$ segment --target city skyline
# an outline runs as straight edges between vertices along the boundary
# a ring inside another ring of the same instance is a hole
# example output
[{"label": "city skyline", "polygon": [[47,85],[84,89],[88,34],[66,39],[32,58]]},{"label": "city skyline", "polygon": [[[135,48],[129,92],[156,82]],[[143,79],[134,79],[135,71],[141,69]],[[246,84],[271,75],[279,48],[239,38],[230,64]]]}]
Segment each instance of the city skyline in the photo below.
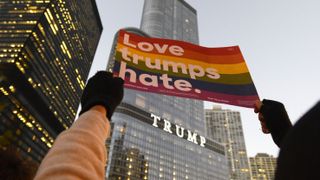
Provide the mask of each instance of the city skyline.
[{"label": "city skyline", "polygon": [[[320,16],[316,8],[319,3],[315,1],[301,2],[252,2],[248,0],[243,2],[233,2],[225,1],[221,2],[205,0],[200,3],[186,1],[198,11],[198,17],[200,45],[211,47],[220,47],[239,44],[261,98],[275,99],[283,102],[286,106],[293,123],[319,99],[318,93],[320,86],[313,84],[316,82],[320,72],[315,69],[319,66],[316,60],[320,58],[320,54],[316,49],[316,44],[320,39],[318,32],[320,31],[319,25],[312,22],[317,22],[316,17]],[[102,37],[92,70],[90,73],[91,77],[96,71],[105,69],[106,64],[105,60],[108,58],[114,35],[118,29],[125,27],[139,27],[143,4],[143,0],[131,1],[113,1],[106,3],[100,0],[97,0],[98,8],[105,28]],[[233,106],[222,105],[223,108],[239,111],[241,113],[248,154],[252,156],[259,152],[264,152],[277,156],[278,148],[273,142],[271,136],[262,133],[256,114],[254,114],[252,109],[240,108]],[[205,102],[206,108],[211,108],[212,103]],[[296,74],[300,74],[293,77],[292,74]],[[114,15],[121,12],[119,16]]]}]

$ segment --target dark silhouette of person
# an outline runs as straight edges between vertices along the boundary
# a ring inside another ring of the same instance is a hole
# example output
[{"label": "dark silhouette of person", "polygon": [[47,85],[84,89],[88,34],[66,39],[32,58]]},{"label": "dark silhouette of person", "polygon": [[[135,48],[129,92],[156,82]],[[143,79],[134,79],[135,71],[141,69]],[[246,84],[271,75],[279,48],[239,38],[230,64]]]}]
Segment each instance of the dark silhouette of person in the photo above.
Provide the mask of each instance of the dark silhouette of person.
[{"label": "dark silhouette of person", "polygon": [[259,114],[259,119],[264,133],[271,133],[273,139],[280,149],[280,150],[277,162],[277,167],[275,175],[275,180],[319,180],[320,178],[320,163],[320,101],[306,113],[292,126],[290,120],[283,104],[279,102],[270,100],[264,100],[261,102],[257,101],[255,105],[255,112]]}]

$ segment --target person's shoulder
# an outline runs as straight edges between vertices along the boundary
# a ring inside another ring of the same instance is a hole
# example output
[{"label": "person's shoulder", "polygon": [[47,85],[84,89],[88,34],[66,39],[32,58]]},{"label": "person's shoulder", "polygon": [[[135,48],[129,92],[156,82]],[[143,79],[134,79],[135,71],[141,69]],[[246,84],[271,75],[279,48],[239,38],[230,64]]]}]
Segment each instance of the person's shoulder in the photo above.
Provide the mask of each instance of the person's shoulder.
[{"label": "person's shoulder", "polygon": [[319,179],[320,174],[318,172],[318,163],[320,160],[320,130],[320,100],[307,112],[303,115],[291,129],[287,134],[281,147],[278,159],[278,164],[276,176],[275,180],[282,179]]},{"label": "person's shoulder", "polygon": [[316,135],[312,133],[313,131],[313,130],[317,131],[319,130],[320,122],[319,120],[320,116],[320,101],[318,101],[315,105],[306,112],[296,123],[293,128],[293,132],[301,134],[298,136],[312,135]]},{"label": "person's shoulder", "polygon": [[317,120],[320,118],[320,101],[318,101],[312,108],[301,117],[297,124],[300,122],[307,121],[312,121],[314,123],[320,124],[320,121]]}]

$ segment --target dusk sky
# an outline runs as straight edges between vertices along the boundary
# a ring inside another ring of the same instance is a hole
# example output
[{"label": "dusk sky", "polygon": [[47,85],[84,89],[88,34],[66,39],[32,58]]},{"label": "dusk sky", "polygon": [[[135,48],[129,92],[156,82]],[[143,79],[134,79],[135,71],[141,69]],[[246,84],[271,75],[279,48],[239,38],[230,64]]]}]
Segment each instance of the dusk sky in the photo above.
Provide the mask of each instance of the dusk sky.
[{"label": "dusk sky", "polygon": [[[293,123],[297,120],[320,99],[320,45],[320,10],[320,1],[315,0],[297,1],[299,0],[263,1],[250,0],[236,1],[226,0],[222,1],[214,0],[206,0],[196,1],[188,0],[187,2],[197,10],[200,45],[208,47],[221,47],[239,45],[247,64],[261,99],[265,98],[277,100],[284,103]],[[96,0],[99,10],[104,29],[91,71],[90,76],[99,70],[105,70],[114,35],[122,27],[139,27],[142,14],[143,0]],[[277,156],[278,149],[272,140],[270,135],[266,135],[262,133],[256,114],[251,109],[225,105],[221,104],[222,108],[239,111],[241,115],[248,155],[253,156],[260,152],[268,153]],[[213,103],[205,102],[205,107],[210,109]]]}]

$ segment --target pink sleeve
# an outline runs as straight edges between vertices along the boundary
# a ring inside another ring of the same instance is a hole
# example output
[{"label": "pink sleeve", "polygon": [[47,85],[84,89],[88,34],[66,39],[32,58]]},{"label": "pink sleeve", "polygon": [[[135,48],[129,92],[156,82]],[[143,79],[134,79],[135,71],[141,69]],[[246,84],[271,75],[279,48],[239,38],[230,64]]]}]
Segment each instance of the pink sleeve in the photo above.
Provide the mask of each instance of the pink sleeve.
[{"label": "pink sleeve", "polygon": [[105,179],[106,152],[105,141],[110,134],[110,125],[108,119],[100,113],[94,110],[90,110],[81,115],[75,123],[71,127],[71,128],[61,133],[56,140],[53,146],[43,160],[37,172],[35,179]]}]

